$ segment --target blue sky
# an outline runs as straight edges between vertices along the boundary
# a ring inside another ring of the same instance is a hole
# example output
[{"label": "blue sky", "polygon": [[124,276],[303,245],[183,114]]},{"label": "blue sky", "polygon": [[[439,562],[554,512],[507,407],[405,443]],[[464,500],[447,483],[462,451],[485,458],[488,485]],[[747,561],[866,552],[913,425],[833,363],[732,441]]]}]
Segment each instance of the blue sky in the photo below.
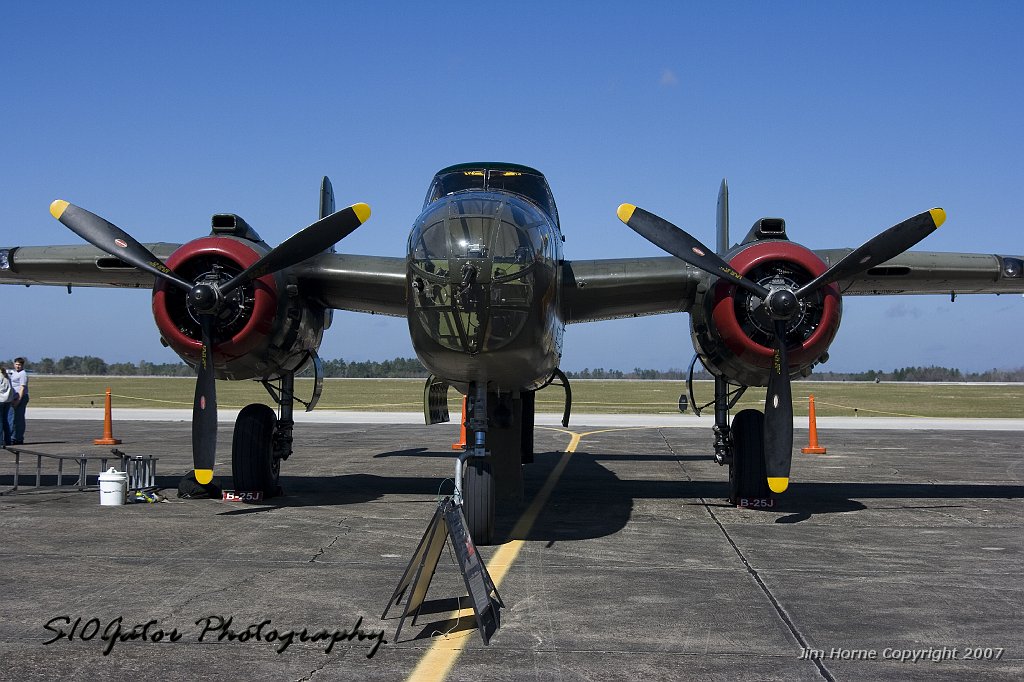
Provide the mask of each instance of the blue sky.
[{"label": "blue sky", "polygon": [[[337,246],[341,252],[400,256],[432,173],[447,164],[484,159],[524,162],[545,172],[556,195],[570,259],[661,255],[617,220],[614,208],[627,201],[655,211],[713,245],[715,198],[720,179],[729,178],[734,237],[761,216],[785,217],[790,237],[813,248],[854,246],[905,217],[938,205],[947,209],[949,220],[920,249],[1024,254],[1016,202],[1024,181],[1021,112],[1024,108],[1024,4],[1007,2],[796,3],[550,2],[503,3],[214,3],[19,3],[4,9],[0,40],[0,245],[73,244],[78,239],[47,214],[50,201],[61,197],[101,214],[143,241],[181,242],[204,235],[212,213],[238,212],[274,245],[315,219],[319,176],[331,176],[341,205],[365,200],[374,209],[370,221]],[[963,297],[950,304],[948,297],[846,298],[841,330],[825,369],[846,370],[937,364],[976,370],[1024,366],[1024,299],[1019,296]],[[158,341],[146,292],[4,287],[0,356],[99,355],[111,361],[175,359]],[[563,367],[683,367],[692,355],[686,315],[570,326]],[[404,320],[343,313],[326,336],[321,355],[356,360],[413,355]]]}]

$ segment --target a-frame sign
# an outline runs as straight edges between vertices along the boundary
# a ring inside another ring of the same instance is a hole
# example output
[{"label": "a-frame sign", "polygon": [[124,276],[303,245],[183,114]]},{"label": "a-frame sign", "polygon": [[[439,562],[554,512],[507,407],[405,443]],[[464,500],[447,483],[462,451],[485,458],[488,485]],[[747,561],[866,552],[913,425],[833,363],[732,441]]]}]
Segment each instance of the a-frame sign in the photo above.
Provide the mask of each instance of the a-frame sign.
[{"label": "a-frame sign", "polygon": [[467,529],[466,522],[460,505],[455,504],[451,497],[445,497],[440,502],[414,554],[382,615],[383,620],[391,607],[399,603],[408,589],[408,596],[395,637],[397,642],[406,618],[413,614],[413,625],[418,616],[447,538],[451,538],[452,545],[472,603],[479,632],[485,644],[489,644],[489,640],[500,625],[499,609],[504,605]]}]

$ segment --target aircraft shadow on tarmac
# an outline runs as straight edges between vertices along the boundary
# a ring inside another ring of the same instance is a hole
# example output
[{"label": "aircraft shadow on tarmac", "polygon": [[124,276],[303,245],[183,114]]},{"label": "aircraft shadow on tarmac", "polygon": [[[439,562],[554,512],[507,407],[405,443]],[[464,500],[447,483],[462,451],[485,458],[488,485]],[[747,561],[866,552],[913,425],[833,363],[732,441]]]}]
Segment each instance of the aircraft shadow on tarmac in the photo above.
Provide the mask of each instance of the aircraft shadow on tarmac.
[{"label": "aircraft shadow on tarmac", "polygon": [[[648,456],[578,452],[573,453],[555,489],[525,537],[512,537],[512,531],[527,504],[499,503],[495,529],[499,538],[552,542],[592,539],[611,535],[623,529],[632,516],[636,499],[674,499],[685,505],[706,505],[713,508],[729,508],[727,481],[621,479],[601,462],[669,460],[705,460],[706,456]],[[858,512],[867,508],[860,499],[893,499],[892,513],[920,506],[898,502],[912,500],[1024,499],[1024,485],[1002,484],[957,484],[901,482],[794,482],[787,494],[778,498],[772,510],[748,510],[749,514],[778,513],[775,523],[797,523],[821,514]],[[223,512],[226,516],[255,513],[281,507],[345,505],[374,501],[389,495],[436,496],[452,493],[452,480],[427,476],[379,476],[365,473],[335,476],[281,476],[286,496],[271,498],[265,502]],[[535,463],[524,468],[525,499],[527,503],[541,489],[563,452],[537,453]],[[453,457],[451,452],[414,448],[378,454],[374,457]],[[169,477],[158,482],[165,487],[176,487],[177,480]],[[397,504],[422,504],[422,500],[406,500]]]},{"label": "aircraft shadow on tarmac", "polygon": [[[728,508],[726,480],[637,479],[623,480],[602,463],[706,460],[706,455],[636,455],[578,451],[573,454],[554,491],[525,537],[512,537],[512,531],[527,505],[500,503],[495,525],[498,538],[553,542],[591,539],[611,535],[623,529],[632,516],[636,499],[677,499],[684,505],[706,505],[713,508]],[[771,511],[749,510],[749,513],[784,513],[775,519],[776,523],[799,523],[820,514],[857,512],[867,508],[860,499],[893,499],[892,513],[919,506],[898,502],[908,500],[1024,499],[1024,484],[959,484],[899,482],[794,482],[785,496],[779,497]],[[382,476],[364,473],[332,476],[281,476],[286,495],[228,510],[221,515],[243,515],[287,507],[347,505],[365,503],[391,495],[431,497],[452,493],[453,483],[450,478],[426,476]],[[524,468],[525,499],[529,501],[539,491],[564,453],[555,451],[536,454],[535,463]],[[412,448],[378,453],[373,458],[453,458],[451,451]],[[173,496],[178,484],[178,476],[157,476],[157,485]],[[33,491],[34,474],[21,474],[21,491]],[[0,476],[0,491],[13,485],[13,476]],[[56,476],[42,476],[43,487],[56,485]],[[73,477],[65,473],[63,490],[72,490]],[[395,504],[424,504],[422,500],[403,500]]]}]

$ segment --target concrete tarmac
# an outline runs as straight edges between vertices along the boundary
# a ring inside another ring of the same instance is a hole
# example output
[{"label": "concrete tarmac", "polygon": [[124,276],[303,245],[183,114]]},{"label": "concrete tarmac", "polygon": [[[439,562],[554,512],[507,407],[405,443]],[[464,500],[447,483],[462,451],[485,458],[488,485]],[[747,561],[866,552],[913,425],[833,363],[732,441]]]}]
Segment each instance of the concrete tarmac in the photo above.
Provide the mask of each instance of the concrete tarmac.
[{"label": "concrete tarmac", "polygon": [[[494,680],[867,679],[1021,679],[1024,675],[1024,591],[1020,568],[1024,560],[1024,462],[1020,430],[905,430],[822,429],[825,456],[795,453],[791,489],[769,510],[736,509],[725,504],[727,471],[710,460],[711,429],[626,424],[589,416],[585,425],[537,427],[535,463],[525,468],[526,503],[498,513],[499,545],[480,548],[506,604],[496,636],[484,647],[470,612],[456,612],[467,589],[446,550],[431,585],[422,615],[394,641],[398,618],[379,619],[442,494],[452,491],[454,425],[306,423],[296,429],[295,454],[282,467],[286,496],[260,504],[176,500],[177,479],[191,469],[190,424],[178,421],[115,421],[126,454],[159,456],[158,483],[168,489],[168,503],[100,507],[93,463],[86,491],[52,489],[54,465],[44,464],[44,488],[34,489],[35,457],[23,453],[20,490],[0,496],[0,679]],[[99,422],[31,418],[24,451],[99,456],[111,449],[91,444],[102,432]],[[230,489],[230,425],[220,426],[218,480]],[[0,492],[11,488],[14,457],[0,450]]]}]

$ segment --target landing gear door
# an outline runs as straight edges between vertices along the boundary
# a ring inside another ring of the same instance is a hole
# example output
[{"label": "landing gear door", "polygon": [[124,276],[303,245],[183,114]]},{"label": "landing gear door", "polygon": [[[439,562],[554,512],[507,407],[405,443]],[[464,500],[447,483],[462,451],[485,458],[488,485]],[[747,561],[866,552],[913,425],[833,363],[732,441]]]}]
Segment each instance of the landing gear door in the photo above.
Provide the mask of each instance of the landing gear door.
[{"label": "landing gear door", "polygon": [[424,412],[425,424],[429,425],[450,422],[448,407],[448,395],[449,383],[431,374],[427,378],[424,389]]}]

